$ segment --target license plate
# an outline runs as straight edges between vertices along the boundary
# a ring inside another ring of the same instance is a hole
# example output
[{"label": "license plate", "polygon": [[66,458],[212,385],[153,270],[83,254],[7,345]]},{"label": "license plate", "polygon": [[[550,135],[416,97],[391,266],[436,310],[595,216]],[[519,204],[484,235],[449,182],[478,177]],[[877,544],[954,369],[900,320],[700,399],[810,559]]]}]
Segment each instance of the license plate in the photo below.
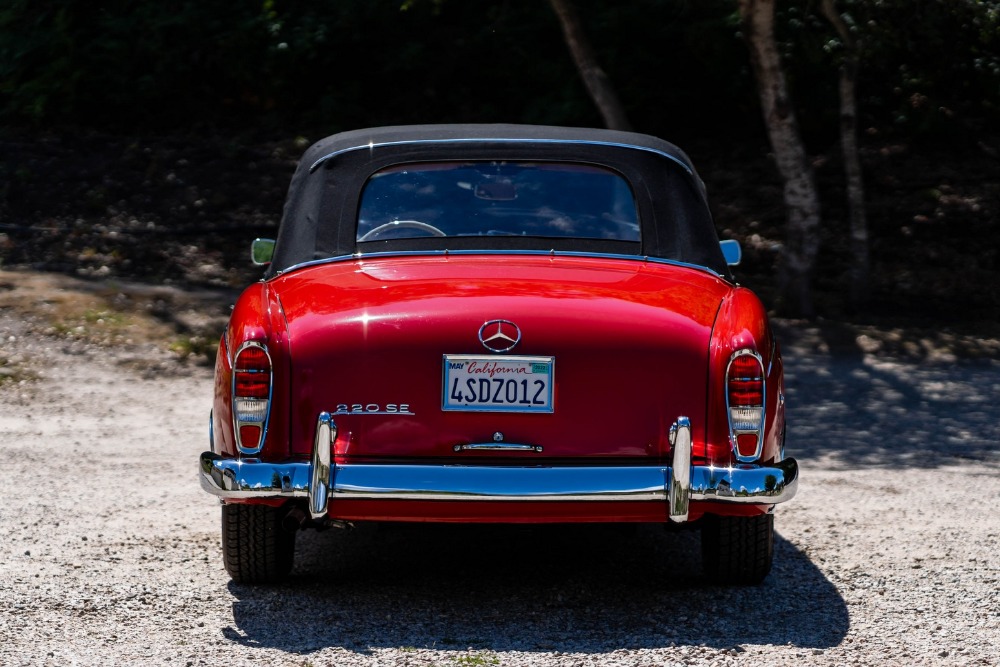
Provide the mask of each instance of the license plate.
[{"label": "license plate", "polygon": [[443,359],[443,393],[442,410],[450,411],[534,412],[553,413],[554,357],[445,355]]}]

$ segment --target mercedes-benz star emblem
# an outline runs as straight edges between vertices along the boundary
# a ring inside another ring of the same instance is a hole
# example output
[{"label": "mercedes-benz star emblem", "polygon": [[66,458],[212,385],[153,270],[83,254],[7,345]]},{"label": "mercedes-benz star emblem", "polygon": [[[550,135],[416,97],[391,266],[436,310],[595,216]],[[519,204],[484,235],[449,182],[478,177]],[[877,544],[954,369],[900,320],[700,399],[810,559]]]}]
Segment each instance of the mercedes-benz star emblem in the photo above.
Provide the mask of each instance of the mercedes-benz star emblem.
[{"label": "mercedes-benz star emblem", "polygon": [[506,320],[499,319],[487,321],[480,327],[478,335],[480,341],[488,350],[499,353],[506,352],[514,348],[521,339],[521,331],[514,323]]}]

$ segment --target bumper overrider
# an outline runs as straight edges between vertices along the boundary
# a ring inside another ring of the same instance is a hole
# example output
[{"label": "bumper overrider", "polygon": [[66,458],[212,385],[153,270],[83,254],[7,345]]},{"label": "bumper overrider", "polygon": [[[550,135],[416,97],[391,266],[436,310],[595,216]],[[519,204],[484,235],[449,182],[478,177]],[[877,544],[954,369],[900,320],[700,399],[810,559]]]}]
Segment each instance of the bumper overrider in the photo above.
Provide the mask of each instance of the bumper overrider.
[{"label": "bumper overrider", "polygon": [[790,457],[771,465],[740,464],[729,467],[691,466],[691,427],[688,418],[680,417],[670,432],[674,452],[672,466],[532,466],[331,464],[331,446],[336,437],[336,427],[329,413],[319,414],[311,461],[265,462],[250,458],[229,458],[207,451],[200,456],[200,482],[206,491],[223,499],[282,498],[307,498],[313,520],[325,517],[329,503],[343,499],[482,501],[659,501],[669,503],[669,517],[675,522],[686,522],[690,500],[772,505],[790,500],[797,491],[798,464]]}]

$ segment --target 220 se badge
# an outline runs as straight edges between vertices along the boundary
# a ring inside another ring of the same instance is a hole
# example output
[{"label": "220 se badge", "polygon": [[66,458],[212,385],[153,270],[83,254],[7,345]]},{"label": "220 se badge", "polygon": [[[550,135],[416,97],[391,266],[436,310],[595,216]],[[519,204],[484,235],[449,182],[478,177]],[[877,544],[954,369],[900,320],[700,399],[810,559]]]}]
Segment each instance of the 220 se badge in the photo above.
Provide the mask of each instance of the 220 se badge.
[{"label": "220 se badge", "polygon": [[796,494],[799,466],[786,453],[785,389],[781,351],[761,301],[734,278],[740,245],[718,238],[702,181],[684,151],[654,136],[606,130],[508,125],[449,125],[371,128],[323,138],[305,153],[292,180],[276,240],[254,240],[251,255],[265,273],[237,299],[217,354],[209,449],[200,456],[200,483],[221,500],[222,560],[235,582],[274,582],[291,573],[297,531],[366,522],[533,523],[615,522],[689,526],[701,532],[702,569],[708,582],[750,584],[761,582],[772,569],[775,508]]},{"label": "220 se badge", "polygon": [[415,415],[410,410],[409,404],[388,403],[384,405],[376,403],[354,403],[350,404],[338,403],[333,414],[335,415]]}]

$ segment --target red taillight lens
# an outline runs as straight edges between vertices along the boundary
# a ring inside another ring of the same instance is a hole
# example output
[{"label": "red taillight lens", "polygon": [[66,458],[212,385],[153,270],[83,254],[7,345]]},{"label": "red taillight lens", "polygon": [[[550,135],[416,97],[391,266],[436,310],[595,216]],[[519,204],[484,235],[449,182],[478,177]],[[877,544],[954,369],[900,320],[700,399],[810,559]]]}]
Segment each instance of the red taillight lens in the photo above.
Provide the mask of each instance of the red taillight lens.
[{"label": "red taillight lens", "polygon": [[746,354],[734,358],[730,364],[728,381],[729,403],[730,407],[741,406],[763,406],[763,373],[759,360],[754,356]]},{"label": "red taillight lens", "polygon": [[240,352],[235,363],[235,396],[242,398],[268,399],[269,398],[271,374],[270,361],[265,351],[258,347],[247,347]]},{"label": "red taillight lens", "polygon": [[241,425],[239,430],[240,436],[240,443],[245,448],[255,448],[260,445],[261,427],[256,425]]},{"label": "red taillight lens", "polygon": [[756,454],[758,443],[758,437],[756,433],[746,433],[737,435],[737,451],[741,457],[754,457]]}]

